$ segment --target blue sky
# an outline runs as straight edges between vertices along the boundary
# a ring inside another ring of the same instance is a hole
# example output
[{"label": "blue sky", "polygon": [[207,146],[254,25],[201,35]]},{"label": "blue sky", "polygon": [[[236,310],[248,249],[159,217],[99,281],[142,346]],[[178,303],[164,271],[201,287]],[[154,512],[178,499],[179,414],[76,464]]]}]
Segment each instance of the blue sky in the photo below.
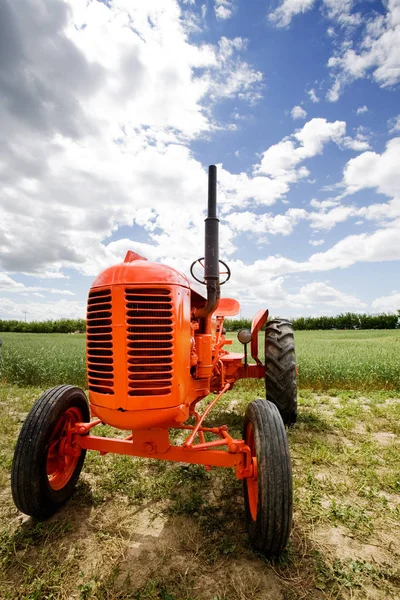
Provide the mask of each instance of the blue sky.
[{"label": "blue sky", "polygon": [[0,109],[2,125],[0,151],[1,202],[0,211],[0,318],[39,319],[84,316],[88,289],[97,272],[122,260],[128,248],[187,273],[192,261],[202,255],[208,164],[218,164],[221,256],[232,268],[232,279],[222,292],[242,301],[242,316],[251,317],[261,306],[280,316],[335,314],[343,311],[378,312],[400,309],[399,259],[400,255],[400,0],[373,2],[349,0],[232,0],[64,1],[7,0],[0,8]]}]

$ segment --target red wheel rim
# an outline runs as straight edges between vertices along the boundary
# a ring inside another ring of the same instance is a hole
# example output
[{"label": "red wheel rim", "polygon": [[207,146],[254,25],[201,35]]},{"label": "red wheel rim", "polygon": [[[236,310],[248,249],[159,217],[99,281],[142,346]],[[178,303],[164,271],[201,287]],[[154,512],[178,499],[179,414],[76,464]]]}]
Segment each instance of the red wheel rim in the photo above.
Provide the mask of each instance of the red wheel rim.
[{"label": "red wheel rim", "polygon": [[46,469],[50,487],[55,490],[60,490],[67,484],[74,472],[79,459],[79,455],[75,456],[69,455],[64,452],[65,444],[67,440],[68,432],[74,427],[77,422],[82,422],[83,420],[81,411],[76,407],[71,407],[64,413],[55,426],[50,442],[47,457]]},{"label": "red wheel rim", "polygon": [[254,522],[257,518],[258,496],[258,486],[257,463],[254,435],[254,431],[253,427],[251,423],[248,423],[246,430],[246,443],[249,447],[251,452],[253,467],[253,476],[246,479],[247,487],[248,502],[251,515]]}]

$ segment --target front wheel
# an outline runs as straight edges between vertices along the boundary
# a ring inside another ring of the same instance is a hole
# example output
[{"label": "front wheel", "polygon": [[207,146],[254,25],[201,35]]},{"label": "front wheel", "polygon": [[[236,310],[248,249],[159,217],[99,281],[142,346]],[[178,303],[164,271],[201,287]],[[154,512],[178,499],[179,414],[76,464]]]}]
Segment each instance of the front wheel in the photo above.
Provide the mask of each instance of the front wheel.
[{"label": "front wheel", "polygon": [[79,422],[89,422],[90,415],[86,396],[81,389],[68,385],[60,385],[46,391],[34,404],[23,425],[16,445],[11,472],[11,485],[12,495],[17,508],[26,514],[39,519],[48,518],[69,499],[73,492],[84,462],[86,451],[82,449],[77,456],[72,456],[64,452],[64,445],[69,431]]},{"label": "front wheel", "polygon": [[257,550],[268,556],[277,556],[284,550],[290,535],[292,524],[292,476],[291,463],[285,427],[276,406],[268,401],[257,399],[249,404],[246,411],[243,428],[243,437],[251,451],[253,466],[253,476],[248,478],[244,479],[244,489],[245,511],[248,530],[251,543]]}]

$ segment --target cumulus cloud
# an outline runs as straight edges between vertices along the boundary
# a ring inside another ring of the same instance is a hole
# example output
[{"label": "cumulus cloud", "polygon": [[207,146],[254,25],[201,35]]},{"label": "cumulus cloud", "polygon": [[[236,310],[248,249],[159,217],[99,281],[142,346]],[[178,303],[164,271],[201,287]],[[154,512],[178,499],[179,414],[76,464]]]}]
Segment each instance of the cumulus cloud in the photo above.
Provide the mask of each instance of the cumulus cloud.
[{"label": "cumulus cloud", "polygon": [[[370,77],[381,87],[390,87],[396,85],[400,80],[400,68],[399,39],[400,33],[399,0],[389,0],[383,4],[386,10],[384,14],[380,14],[371,8],[369,12],[362,14],[356,11],[358,3],[353,0],[322,0],[318,4],[322,13],[328,21],[332,23],[327,29],[327,34],[332,40],[334,48],[334,53],[328,61],[328,66],[331,70],[332,84],[326,96],[327,100],[331,102],[336,102],[347,85],[357,79]],[[296,15],[308,12],[317,4],[316,0],[283,0],[276,9],[269,13],[268,18],[276,27],[287,27]],[[312,101],[319,101],[313,89],[308,92]],[[356,30],[361,30],[361,35],[356,34]],[[360,107],[364,113],[366,107]]]},{"label": "cumulus cloud", "polygon": [[[148,233],[150,247],[158,248],[158,258],[177,247],[192,249],[192,240],[200,247],[202,233],[197,223],[207,184],[205,170],[189,151],[190,140],[230,125],[216,122],[212,116],[213,106],[225,98],[235,98],[237,102],[252,103],[260,97],[262,75],[241,58],[247,43],[241,38],[221,38],[215,45],[190,43],[183,13],[175,0],[133,3],[117,0],[111,4],[73,0],[48,3],[22,0],[18,8],[11,2],[1,3],[0,38],[7,41],[1,56],[0,84],[3,100],[1,104],[0,160],[3,195],[0,210],[0,263],[3,271],[62,278],[62,268],[71,267],[90,275],[120,259],[107,239],[122,226],[133,226]],[[185,218],[172,220],[169,216],[185,204]]]},{"label": "cumulus cloud", "polygon": [[215,0],[215,4],[214,9],[217,19],[222,20],[230,19],[233,15],[234,9],[234,3],[230,0]]},{"label": "cumulus cloud", "polygon": [[[378,203],[372,203],[366,206],[344,205],[340,203],[340,197],[321,201],[314,199],[310,200],[310,205],[318,211],[306,213],[312,229],[329,230],[337,224],[345,221],[351,217],[363,218],[369,221],[373,221],[390,229],[395,237],[398,230],[400,215],[400,178],[398,170],[398,158],[400,150],[400,138],[394,138],[387,143],[385,151],[380,154],[371,151],[365,152],[347,162],[344,168],[342,186],[345,190],[341,197],[354,194],[364,189],[373,188],[378,192],[389,197],[389,201]],[[384,243],[384,233],[377,231],[372,236],[371,240],[378,240]],[[357,236],[357,240],[363,239]]]},{"label": "cumulus cloud", "polygon": [[379,193],[394,197],[400,197],[400,173],[398,167],[398,159],[400,151],[400,137],[396,137],[388,141],[385,151],[381,154],[371,151],[365,152],[354,158],[348,161],[345,167],[343,182],[348,193],[354,193],[362,189],[369,188],[376,188]]},{"label": "cumulus cloud", "polygon": [[297,119],[305,119],[307,115],[307,112],[300,106],[294,106],[291,111],[291,115],[294,120]]},{"label": "cumulus cloud", "polygon": [[55,320],[67,317],[74,319],[85,317],[86,309],[86,302],[61,300],[54,302],[43,301],[35,302],[29,300],[22,302],[16,302],[5,297],[1,297],[0,302],[3,319],[14,319],[19,320],[23,319],[25,314],[28,321],[38,321]]},{"label": "cumulus cloud", "polygon": [[268,234],[275,235],[280,234],[285,236],[289,235],[293,232],[293,228],[303,219],[307,218],[307,212],[303,209],[291,208],[284,214],[273,215],[269,213],[260,214],[248,212],[242,212],[232,213],[226,217],[226,220],[233,229],[239,232],[246,232],[258,235],[267,236]]},{"label": "cumulus cloud", "polygon": [[372,303],[372,309],[377,312],[387,312],[394,313],[400,310],[400,292],[393,292],[391,295],[378,297]]},{"label": "cumulus cloud", "polygon": [[400,218],[371,233],[365,233],[348,235],[324,252],[317,252],[304,261],[298,261],[281,256],[269,256],[264,259],[257,260],[253,265],[247,265],[240,261],[231,261],[232,267],[236,270],[246,270],[250,273],[258,273],[258,277],[268,280],[272,278],[280,277],[295,273],[303,273],[322,272],[337,269],[344,269],[361,262],[378,262],[400,260]]},{"label": "cumulus cloud", "polygon": [[339,200],[334,198],[326,200],[320,201],[316,200],[318,199],[313,199],[310,201],[310,205],[314,208],[326,210],[326,209],[335,207],[339,204]]},{"label": "cumulus cloud", "polygon": [[[0,264],[5,273],[0,281],[3,294],[16,293],[39,297],[61,293],[60,287],[28,286],[10,276],[17,272],[49,278],[64,277],[67,268],[89,276],[122,259],[128,249],[185,270],[190,260],[201,254],[207,177],[205,169],[190,150],[190,142],[230,126],[230,122],[217,122],[215,106],[226,99],[235,100],[235,114],[259,99],[263,87],[262,74],[245,61],[246,39],[222,37],[214,43],[192,44],[190,34],[194,25],[175,0],[155,0],[151,3],[116,0],[112,3],[53,0],[52,4],[21,0],[18,10],[11,1],[1,4],[0,39],[6,39],[0,82],[3,100],[1,104],[0,161],[3,192],[0,210]],[[363,152],[358,163],[349,161],[344,174],[345,193],[352,193],[369,185],[388,194],[397,175],[391,169],[398,147],[388,147],[385,156],[366,151],[368,141],[360,136],[346,136],[346,122],[314,118],[262,152],[246,172],[233,173],[219,164],[219,192],[221,219],[221,255],[234,256],[239,233],[255,233],[257,237],[290,234],[299,223],[307,222],[315,229],[327,230],[353,215],[352,209],[332,200],[312,201],[313,211],[297,208],[271,213],[267,207],[285,199],[292,186],[309,178],[312,158],[323,153],[329,143]],[[328,250],[301,262],[279,256],[265,257],[250,266],[233,260],[239,272],[234,282],[250,302],[271,296],[276,302],[292,300],[284,279],[287,273],[316,272],[347,266],[361,260],[384,260],[396,254],[395,205],[391,205],[391,220],[375,233],[349,236]],[[46,302],[41,314],[35,301],[24,305],[34,318],[84,314],[80,302]],[[379,220],[383,205],[371,206],[357,217]],[[1,310],[17,315],[22,304],[5,299]],[[302,287],[297,298],[298,307],[310,301],[312,289]],[[248,274],[260,279],[260,285],[252,291],[248,284]],[[330,291],[320,286],[314,288],[316,302]],[[217,6],[234,9],[234,3],[218,2]],[[386,239],[391,243],[390,252],[380,249]],[[309,90],[310,101],[319,101],[314,90]]]},{"label": "cumulus cloud", "polygon": [[368,109],[366,105],[363,106],[358,108],[357,109],[356,114],[359,115],[364,114],[368,112]]},{"label": "cumulus cloud", "polygon": [[319,230],[329,230],[339,223],[346,221],[349,217],[358,215],[358,210],[352,206],[338,206],[326,212],[313,212],[308,215],[311,228]]},{"label": "cumulus cloud", "polygon": [[294,302],[302,304],[311,308],[321,303],[324,307],[333,307],[347,310],[351,307],[359,309],[365,308],[367,305],[354,295],[341,292],[323,282],[315,282],[304,285],[299,291],[298,294],[289,295],[288,299]]},{"label": "cumulus cloud", "polygon": [[390,133],[394,133],[400,131],[400,114],[396,116],[390,119],[389,119],[388,123],[389,131]]},{"label": "cumulus cloud", "polygon": [[346,148],[359,152],[366,150],[370,148],[370,144],[369,143],[365,138],[366,137],[362,136],[357,135],[356,138],[352,138],[346,136],[343,141],[343,146]]},{"label": "cumulus cloud", "polygon": [[325,240],[324,239],[320,239],[318,240],[309,240],[309,244],[313,246],[319,246],[324,244],[325,242]]},{"label": "cumulus cloud", "polygon": [[5,273],[0,273],[0,292],[2,293],[7,292],[20,294],[25,295],[29,293],[33,293],[38,296],[43,297],[45,296],[38,292],[44,292],[52,294],[57,294],[71,296],[75,295],[72,291],[65,289],[51,288],[36,286],[26,286],[22,283],[16,281],[9,276]]},{"label": "cumulus cloud", "polygon": [[308,11],[312,8],[315,3],[315,0],[283,0],[282,4],[279,6],[272,12],[268,16],[269,20],[276,26],[281,28],[286,27],[289,25],[293,17],[300,13],[304,13]]},{"label": "cumulus cloud", "polygon": [[328,143],[333,142],[340,147],[348,147],[353,138],[346,136],[346,123],[342,121],[330,122],[322,118],[315,118],[306,123],[303,127],[267,149],[261,156],[260,162],[252,166],[252,177],[245,173],[233,174],[220,167],[219,178],[221,210],[225,212],[230,209],[239,206],[243,208],[252,203],[266,206],[274,204],[278,199],[282,199],[288,193],[291,185],[308,177],[310,173],[307,167],[302,163],[322,153],[324,148]]},{"label": "cumulus cloud", "polygon": [[345,40],[334,55],[328,60],[328,67],[332,69],[334,82],[327,96],[328,100],[334,102],[338,99],[344,87],[354,80],[371,76],[380,87],[386,88],[397,84],[400,80],[400,61],[399,44],[400,28],[399,5],[398,0],[387,0],[387,12],[383,15],[376,13],[367,18],[360,43],[354,45]]},{"label": "cumulus cloud", "polygon": [[297,169],[298,165],[307,159],[321,153],[325,144],[332,142],[340,143],[345,135],[346,127],[346,123],[342,121],[329,122],[325,119],[319,118],[315,118],[305,124],[302,128],[280,142],[272,146],[263,153],[258,172],[274,177],[279,177],[283,180],[290,181],[295,181],[303,177],[308,176],[308,171],[304,167]]},{"label": "cumulus cloud", "polygon": [[[340,27],[347,28],[357,26],[361,21],[361,14],[352,12],[354,5],[354,0],[322,0],[320,4],[321,9],[327,18],[332,20]],[[269,20],[277,27],[287,27],[296,15],[307,12],[313,8],[317,0],[283,0],[281,4],[273,11],[268,16]],[[332,31],[327,33],[332,35]]]},{"label": "cumulus cloud", "polygon": [[[326,313],[339,308],[347,310],[360,310],[367,305],[354,295],[342,292],[324,282],[315,281],[305,284],[296,290],[288,289],[288,282],[285,276],[279,275],[278,268],[271,268],[274,261],[271,256],[268,260],[259,260],[251,265],[246,265],[241,261],[235,261],[231,262],[232,272],[232,278],[230,282],[230,294],[241,299],[242,304],[251,305],[266,306],[273,310],[274,314],[287,315],[314,313],[319,312]],[[275,258],[275,267],[282,266],[286,259],[280,258]]]},{"label": "cumulus cloud", "polygon": [[318,103],[320,100],[316,94],[315,90],[313,89],[309,89],[307,93],[309,96],[310,100],[314,103]]},{"label": "cumulus cloud", "polygon": [[335,25],[345,29],[353,28],[361,23],[362,18],[360,13],[352,13],[355,4],[356,4],[354,0],[323,0],[323,10],[328,18],[334,21]]}]

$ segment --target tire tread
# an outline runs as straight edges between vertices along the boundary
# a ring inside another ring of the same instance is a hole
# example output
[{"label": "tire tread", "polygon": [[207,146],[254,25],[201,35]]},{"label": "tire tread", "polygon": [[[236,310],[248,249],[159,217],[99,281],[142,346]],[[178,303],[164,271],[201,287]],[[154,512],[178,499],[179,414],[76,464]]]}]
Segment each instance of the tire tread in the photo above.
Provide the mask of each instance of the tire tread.
[{"label": "tire tread", "polygon": [[12,495],[17,508],[26,514],[40,519],[49,517],[68,499],[72,492],[80,473],[84,460],[86,451],[82,451],[74,473],[66,486],[56,492],[51,490],[44,477],[41,462],[45,460],[44,451],[46,442],[45,437],[48,432],[52,420],[60,418],[57,413],[62,408],[61,404],[69,401],[72,396],[76,396],[85,420],[89,420],[90,415],[86,397],[80,389],[70,385],[63,384],[47,390],[33,405],[23,425],[18,438],[14,454],[11,472],[11,485]]},{"label": "tire tread", "polygon": [[292,475],[290,457],[285,427],[277,408],[273,403],[259,399],[250,403],[246,412],[244,424],[244,436],[248,423],[252,422],[255,438],[259,479],[259,498],[258,505],[259,509],[256,521],[252,519],[248,501],[246,480],[244,480],[245,503],[246,517],[251,541],[255,548],[268,556],[275,556],[281,553],[286,546],[290,534],[292,523]]},{"label": "tire tread", "polygon": [[276,319],[267,323],[265,334],[265,373],[266,399],[276,405],[285,424],[290,425],[295,423],[297,416],[297,396],[296,373],[296,364],[294,338],[293,330],[290,321],[283,319]]}]

